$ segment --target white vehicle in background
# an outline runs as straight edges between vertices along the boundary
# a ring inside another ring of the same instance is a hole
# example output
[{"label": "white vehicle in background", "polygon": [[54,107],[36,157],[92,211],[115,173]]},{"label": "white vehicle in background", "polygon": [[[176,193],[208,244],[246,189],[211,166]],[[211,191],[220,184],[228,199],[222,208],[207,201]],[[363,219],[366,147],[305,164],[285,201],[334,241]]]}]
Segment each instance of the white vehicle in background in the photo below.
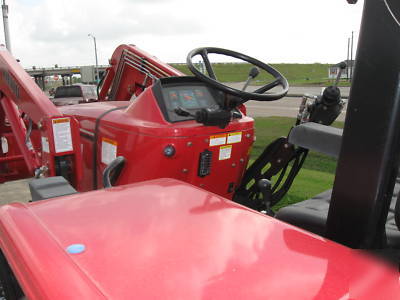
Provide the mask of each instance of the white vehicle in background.
[{"label": "white vehicle in background", "polygon": [[56,106],[73,105],[75,104],[86,103],[97,101],[97,94],[95,85],[91,85],[75,84],[76,85],[63,86],[59,86],[55,91],[54,97],[52,101]]}]

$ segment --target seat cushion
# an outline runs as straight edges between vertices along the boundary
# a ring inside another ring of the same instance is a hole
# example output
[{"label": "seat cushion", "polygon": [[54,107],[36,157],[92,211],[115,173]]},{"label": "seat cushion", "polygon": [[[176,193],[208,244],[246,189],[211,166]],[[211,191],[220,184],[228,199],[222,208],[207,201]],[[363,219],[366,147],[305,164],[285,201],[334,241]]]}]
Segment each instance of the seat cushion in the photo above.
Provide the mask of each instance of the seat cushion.
[{"label": "seat cushion", "polygon": [[[325,230],[330,201],[331,200],[332,190],[328,190],[312,198],[280,209],[277,213],[276,218],[285,222],[307,230],[322,236],[325,236]],[[395,222],[395,207],[400,188],[400,177],[397,176],[386,224],[386,232],[388,245],[395,248],[400,248],[400,232]]]},{"label": "seat cushion", "polygon": [[310,199],[290,205],[280,209],[276,214],[276,218],[291,224],[302,228],[322,236],[325,234],[325,227],[328,213],[332,190],[328,190]]}]

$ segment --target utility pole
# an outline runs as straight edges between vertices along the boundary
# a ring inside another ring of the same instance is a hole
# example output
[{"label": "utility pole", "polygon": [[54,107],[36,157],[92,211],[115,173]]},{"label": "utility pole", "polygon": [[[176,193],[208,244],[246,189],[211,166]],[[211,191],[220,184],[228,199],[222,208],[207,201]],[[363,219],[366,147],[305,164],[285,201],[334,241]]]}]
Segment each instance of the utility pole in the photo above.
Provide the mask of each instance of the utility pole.
[{"label": "utility pole", "polygon": [[96,64],[95,71],[95,78],[97,84],[99,81],[98,64],[97,47],[95,35],[94,37],[93,35],[89,33],[88,36],[93,38],[94,43],[95,55],[95,60]]},{"label": "utility pole", "polygon": [[350,81],[352,81],[353,73],[353,47],[354,35],[354,31],[352,31],[351,40],[351,53],[350,68]]},{"label": "utility pole", "polygon": [[346,70],[347,76],[347,80],[349,80],[349,67],[350,51],[350,38],[348,38],[347,54]]},{"label": "utility pole", "polygon": [[5,41],[6,47],[11,54],[11,46],[9,30],[8,19],[8,4],[7,6],[5,0],[3,0],[2,3],[2,9],[3,19],[4,31]]}]

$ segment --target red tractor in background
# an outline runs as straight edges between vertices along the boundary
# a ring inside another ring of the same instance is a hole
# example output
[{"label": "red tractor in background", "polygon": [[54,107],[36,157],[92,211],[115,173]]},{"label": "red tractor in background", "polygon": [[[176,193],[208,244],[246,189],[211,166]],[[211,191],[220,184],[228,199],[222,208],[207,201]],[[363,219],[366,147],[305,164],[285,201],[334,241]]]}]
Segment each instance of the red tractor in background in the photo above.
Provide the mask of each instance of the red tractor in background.
[{"label": "red tractor in background", "polygon": [[[0,54],[1,125],[0,131],[4,145],[1,157],[1,176],[3,181],[34,176],[40,178],[31,182],[32,204],[9,204],[0,208],[0,281],[7,299],[18,299],[24,295],[31,299],[66,299],[79,297],[85,299],[163,298],[274,299],[399,299],[399,274],[390,267],[349,248],[366,249],[399,264],[398,228],[387,230],[387,219],[400,225],[400,205],[393,191],[399,166],[400,136],[398,79],[400,42],[400,5],[393,1],[366,0],[353,83],[343,135],[327,126],[336,118],[343,106],[338,88],[334,86],[328,88],[308,106],[305,98],[296,124],[288,138],[281,138],[269,145],[253,165],[246,169],[254,136],[254,122],[246,114],[244,103],[249,100],[271,101],[283,97],[288,91],[287,80],[270,66],[246,55],[220,48],[198,48],[188,54],[187,65],[196,77],[186,76],[135,47],[123,45],[117,48],[99,90],[99,102],[56,108],[5,49]],[[334,187],[328,201],[308,203],[277,212],[278,218],[308,230],[313,234],[265,215],[275,215],[271,209],[290,187],[307,154],[309,148],[338,156],[339,160]],[[243,90],[234,89],[218,81],[208,58],[208,53],[217,53],[241,59],[254,65]],[[275,79],[253,92],[244,91],[260,69],[270,73]],[[199,71],[192,62],[195,55],[202,56],[208,75]],[[281,91],[263,94],[276,86],[281,86]],[[280,173],[273,187],[269,180]],[[329,238],[350,248],[328,241]],[[372,72],[383,74],[377,78]]]}]

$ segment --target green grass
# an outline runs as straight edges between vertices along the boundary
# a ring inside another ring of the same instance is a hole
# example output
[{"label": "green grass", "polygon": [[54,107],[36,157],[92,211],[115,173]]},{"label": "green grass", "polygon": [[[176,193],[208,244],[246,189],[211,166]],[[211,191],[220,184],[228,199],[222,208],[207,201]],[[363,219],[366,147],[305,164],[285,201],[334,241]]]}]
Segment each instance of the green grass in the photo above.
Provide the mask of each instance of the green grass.
[{"label": "green grass", "polygon": [[[283,74],[288,80],[290,85],[324,85],[331,84],[333,81],[328,79],[328,69],[331,64],[325,64],[316,63],[312,64],[270,64]],[[246,80],[250,69],[250,65],[246,63],[215,63],[213,66],[218,79],[223,82],[242,82]],[[265,72],[261,72],[254,82],[254,84],[262,84],[273,78]],[[191,73],[185,64],[170,64],[175,68],[188,75],[191,75]],[[342,82],[341,85],[349,85],[349,82]]]},{"label": "green grass", "polygon": [[[307,199],[315,195],[332,187],[336,166],[336,159],[330,157],[322,154],[311,151],[308,156],[303,166],[287,195],[273,208],[277,209],[283,206]],[[256,118],[255,123],[257,140],[255,142],[251,156],[251,161],[254,161],[262,152],[267,145],[277,138],[283,136],[287,136],[288,132],[295,122],[295,118],[281,117],[266,117],[264,118]],[[343,122],[335,122],[333,126],[343,129]]]}]

